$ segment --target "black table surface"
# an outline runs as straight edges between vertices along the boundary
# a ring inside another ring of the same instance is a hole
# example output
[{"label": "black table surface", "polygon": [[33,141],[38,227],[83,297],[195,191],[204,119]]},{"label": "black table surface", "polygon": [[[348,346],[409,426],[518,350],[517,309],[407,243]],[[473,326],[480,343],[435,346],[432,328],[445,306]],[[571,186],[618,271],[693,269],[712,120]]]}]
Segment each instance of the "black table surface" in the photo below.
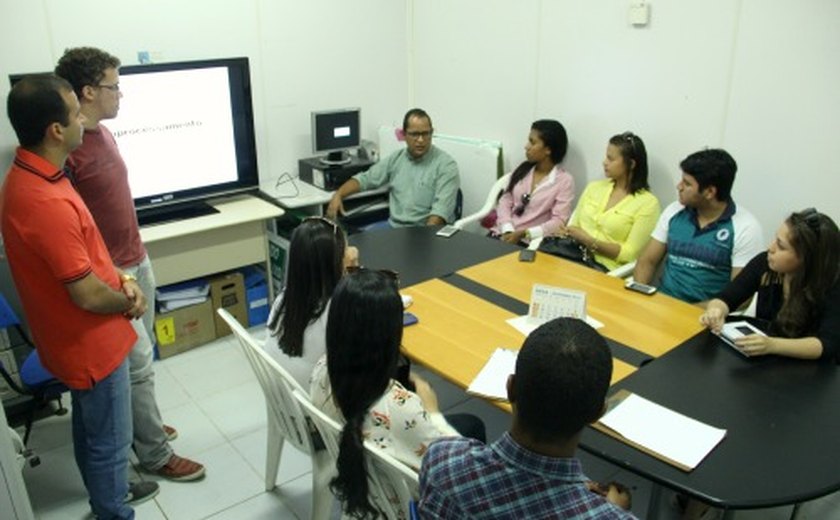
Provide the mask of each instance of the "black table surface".
[{"label": "black table surface", "polygon": [[368,231],[350,236],[350,243],[359,248],[361,264],[368,268],[396,270],[400,275],[400,285],[406,287],[427,280],[447,275],[464,268],[519,250],[517,246],[512,245],[476,234],[462,231],[448,238],[435,236],[441,226],[422,226],[416,227],[387,229]]},{"label": "black table surface", "polygon": [[[840,415],[840,375],[835,365],[775,357],[746,358],[735,352],[710,333],[704,331],[665,355],[650,362],[611,388],[610,393],[625,389],[695,419],[728,431],[726,437],[693,471],[687,473],[591,428],[586,428],[581,441],[582,449],[653,481],[702,499],[716,506],[733,509],[769,507],[806,501],[840,489]],[[449,238],[435,237],[436,227],[417,227],[372,231],[350,236],[350,242],[360,248],[361,263],[367,267],[397,270],[404,287],[430,279],[446,276],[456,271],[518,250],[515,246],[463,231]]]},{"label": "black table surface", "polygon": [[702,332],[684,344],[650,363],[611,388],[611,393],[624,389],[707,424],[728,430],[725,438],[693,471],[686,473],[591,428],[585,430],[581,443],[584,450],[668,487],[686,492],[719,507],[736,509],[769,507],[807,501],[840,489],[840,384],[840,376],[836,365],[775,357],[744,358],[709,332]]}]

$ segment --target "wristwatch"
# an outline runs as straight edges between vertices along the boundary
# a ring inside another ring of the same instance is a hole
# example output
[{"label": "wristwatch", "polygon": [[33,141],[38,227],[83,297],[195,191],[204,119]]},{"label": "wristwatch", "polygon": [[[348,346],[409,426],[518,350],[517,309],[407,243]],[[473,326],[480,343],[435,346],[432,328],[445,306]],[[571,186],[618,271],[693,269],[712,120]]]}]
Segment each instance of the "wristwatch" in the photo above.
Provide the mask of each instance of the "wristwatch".
[{"label": "wristwatch", "polygon": [[137,279],[134,275],[128,274],[121,274],[120,277],[121,283],[124,284],[127,282],[132,281],[136,283]]}]

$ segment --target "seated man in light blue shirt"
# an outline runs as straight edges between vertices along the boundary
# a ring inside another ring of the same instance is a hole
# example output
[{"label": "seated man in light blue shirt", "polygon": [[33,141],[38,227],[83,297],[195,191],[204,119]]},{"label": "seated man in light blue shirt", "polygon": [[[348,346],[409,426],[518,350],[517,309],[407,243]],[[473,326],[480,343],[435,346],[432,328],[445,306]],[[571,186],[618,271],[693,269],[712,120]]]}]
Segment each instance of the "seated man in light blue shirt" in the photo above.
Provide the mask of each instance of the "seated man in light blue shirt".
[{"label": "seated man in light blue shirt", "polygon": [[432,145],[433,128],[429,115],[421,109],[415,108],[408,111],[403,120],[406,148],[393,153],[370,168],[346,181],[334,194],[327,208],[327,217],[332,218],[344,213],[343,199],[355,193],[389,185],[389,224],[393,227],[428,225],[442,225],[455,220],[455,211],[459,182],[458,166],[454,159],[446,153]]}]

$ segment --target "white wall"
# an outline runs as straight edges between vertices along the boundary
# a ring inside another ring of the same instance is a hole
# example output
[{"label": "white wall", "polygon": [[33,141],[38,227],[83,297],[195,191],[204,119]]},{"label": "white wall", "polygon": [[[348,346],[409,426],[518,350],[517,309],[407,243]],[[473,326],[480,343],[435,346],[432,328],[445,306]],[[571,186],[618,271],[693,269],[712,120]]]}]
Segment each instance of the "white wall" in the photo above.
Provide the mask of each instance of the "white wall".
[{"label": "white wall", "polygon": [[565,165],[580,183],[603,176],[601,162],[609,136],[629,129],[644,138],[651,160],[651,185],[664,204],[675,199],[680,159],[706,146],[728,148],[740,165],[734,193],[737,202],[749,208],[763,222],[767,239],[788,212],[813,205],[840,221],[836,192],[840,170],[833,157],[838,135],[832,123],[840,119],[840,34],[833,26],[840,18],[840,1],[814,0],[793,3],[774,0],[651,1],[651,25],[636,29],[627,23],[628,0],[459,0],[426,0],[414,3],[413,91],[417,105],[429,107],[437,127],[447,133],[501,140],[505,146],[508,168],[525,158],[522,149],[531,121],[545,117],[560,119],[569,131],[571,146]]},{"label": "white wall", "polygon": [[[260,0],[145,0],[141,1],[123,0],[0,0],[0,97],[3,101],[0,119],[0,181],[10,164],[16,140],[5,113],[9,73],[50,71],[67,47],[86,45],[100,47],[119,57],[124,64],[137,64],[137,51],[151,51],[163,62],[241,56],[250,57],[260,175],[262,179],[274,179],[284,172],[297,173],[297,159],[311,155],[310,111],[359,105],[362,110],[362,135],[375,138],[378,125],[400,121],[408,103],[406,3],[392,0],[312,0],[298,1]],[[0,263],[0,287],[7,296],[14,293],[5,263]]]},{"label": "white wall", "polygon": [[[363,133],[374,137],[379,124],[401,117],[407,103],[408,85],[405,3],[386,0],[366,0],[352,3],[335,0],[308,0],[304,2],[283,2],[271,0],[138,1],[52,0],[26,1],[0,0],[0,94],[4,100],[9,90],[7,74],[51,70],[66,47],[88,45],[100,47],[119,57],[124,64],[137,64],[137,51],[149,50],[163,62],[221,57],[248,56],[251,60],[260,177],[271,178],[297,170],[297,158],[310,155],[309,114],[311,110],[359,106],[363,109]],[[16,141],[5,116],[0,131],[0,156],[4,170]]]},{"label": "white wall", "polygon": [[[706,145],[728,148],[740,164],[735,196],[764,222],[766,237],[788,211],[812,205],[840,220],[832,188],[837,187],[834,121],[840,120],[840,34],[831,25],[840,19],[840,2],[833,0],[763,0],[651,1],[652,17],[649,27],[631,28],[625,19],[629,0],[356,0],[310,0],[297,2],[273,0],[135,1],[0,0],[0,98],[8,91],[7,73],[49,70],[66,47],[85,44],[103,47],[133,65],[138,50],[158,52],[164,61],[243,55],[251,57],[261,177],[269,179],[296,170],[296,159],[309,153],[309,112],[314,109],[362,106],[364,135],[373,137],[379,124],[397,123],[409,104],[429,109],[439,132],[503,141],[509,166],[519,162],[530,122],[539,117],[556,117],[566,125],[572,142],[566,165],[581,185],[602,175],[600,163],[608,136],[629,129],[643,137],[650,152],[653,190],[666,202],[674,199],[679,160]],[[0,118],[0,163],[8,164],[15,140],[5,117]]]}]

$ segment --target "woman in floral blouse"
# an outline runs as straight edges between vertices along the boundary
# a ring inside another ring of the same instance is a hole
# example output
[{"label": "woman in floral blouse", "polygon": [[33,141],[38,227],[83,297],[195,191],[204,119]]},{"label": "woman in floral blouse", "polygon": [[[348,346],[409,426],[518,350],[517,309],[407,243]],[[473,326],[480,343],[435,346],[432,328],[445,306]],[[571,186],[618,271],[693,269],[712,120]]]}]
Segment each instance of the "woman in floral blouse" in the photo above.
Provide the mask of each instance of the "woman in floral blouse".
[{"label": "woman in floral blouse", "polygon": [[440,437],[460,435],[440,413],[436,395],[426,381],[412,374],[410,378],[416,391],[409,391],[394,379],[402,336],[402,304],[394,277],[381,272],[361,269],[344,277],[337,287],[332,299],[327,326],[327,356],[318,362],[313,372],[310,393],[312,402],[326,413],[345,423],[340,442],[340,453],[337,463],[338,475],[333,484],[336,495],[343,503],[347,514],[352,515],[375,512],[369,500],[365,470],[363,440],[370,440],[394,457],[417,470],[429,444]]}]

